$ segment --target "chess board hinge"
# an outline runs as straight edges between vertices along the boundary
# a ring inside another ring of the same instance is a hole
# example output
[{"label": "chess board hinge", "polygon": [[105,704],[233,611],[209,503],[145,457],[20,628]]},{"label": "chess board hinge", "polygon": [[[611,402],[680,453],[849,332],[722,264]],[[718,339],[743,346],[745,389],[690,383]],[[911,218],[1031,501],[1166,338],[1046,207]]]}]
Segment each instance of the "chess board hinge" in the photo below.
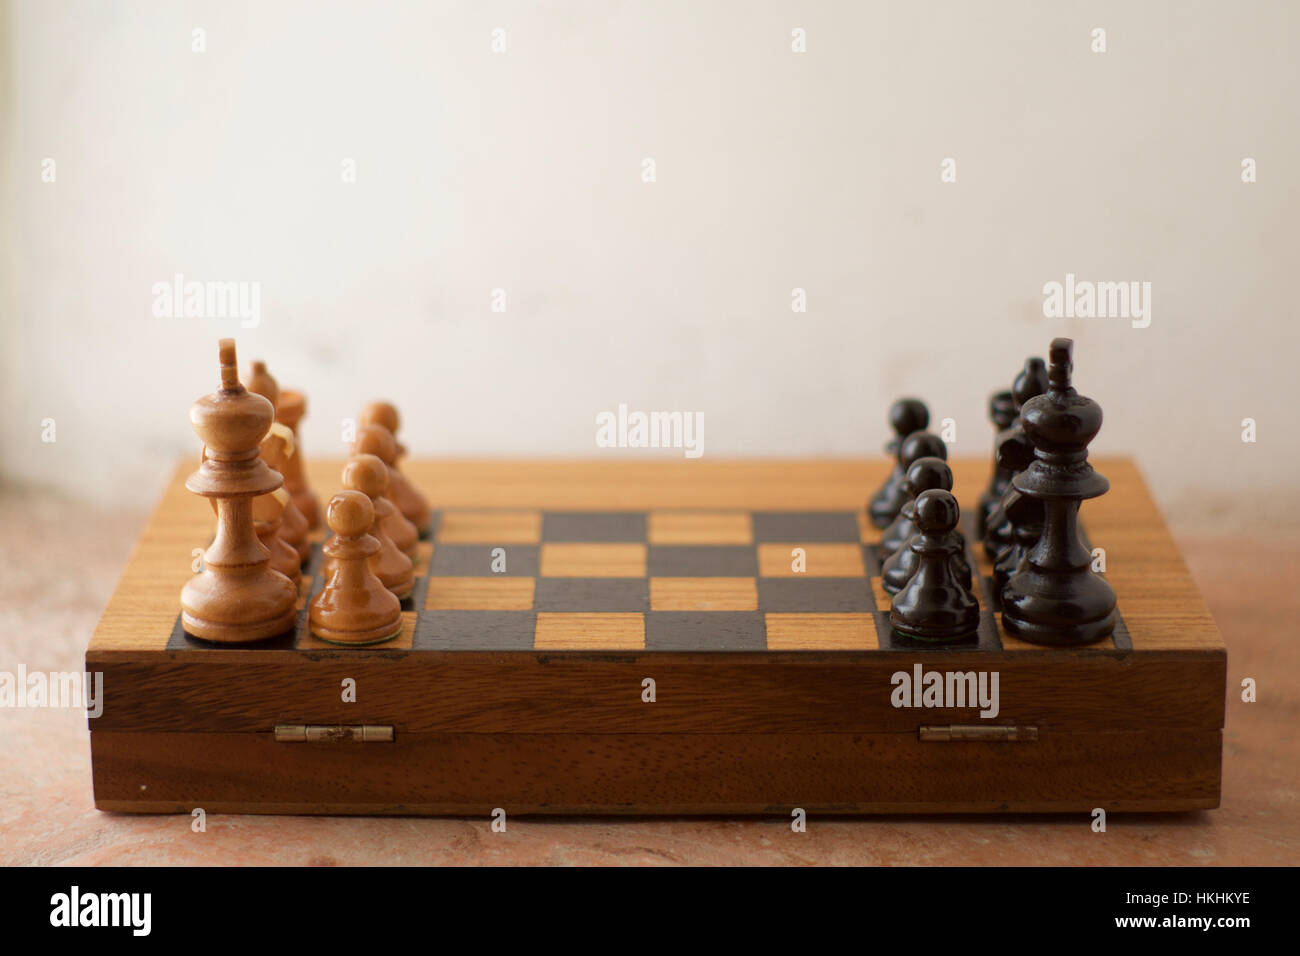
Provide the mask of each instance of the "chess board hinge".
[{"label": "chess board hinge", "polygon": [[394,728],[390,725],[330,725],[278,724],[273,728],[275,742],[392,742],[394,738]]},{"label": "chess board hinge", "polygon": [[919,741],[926,742],[977,741],[1016,742],[1036,741],[1038,737],[1038,726],[974,725],[923,725],[918,728]]}]

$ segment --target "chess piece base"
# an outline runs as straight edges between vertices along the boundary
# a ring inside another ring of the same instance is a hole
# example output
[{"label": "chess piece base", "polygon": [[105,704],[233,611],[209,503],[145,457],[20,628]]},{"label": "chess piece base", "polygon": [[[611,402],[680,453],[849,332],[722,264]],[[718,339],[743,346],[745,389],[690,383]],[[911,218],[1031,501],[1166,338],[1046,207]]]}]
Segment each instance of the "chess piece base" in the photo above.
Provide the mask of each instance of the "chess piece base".
[{"label": "chess piece base", "polygon": [[913,619],[901,615],[895,610],[891,611],[890,623],[893,630],[912,639],[936,643],[951,643],[966,640],[976,635],[979,627],[979,607],[969,595],[958,588],[945,588],[938,591],[926,590],[907,594],[908,601],[914,604],[922,604],[931,608],[929,612],[917,616]]},{"label": "chess piece base", "polygon": [[946,628],[937,628],[928,625],[922,628],[913,627],[890,616],[891,629],[902,635],[915,640],[933,643],[955,643],[971,639],[978,634],[978,612],[974,617],[974,623],[965,621]]},{"label": "chess piece base", "polygon": [[294,630],[296,622],[296,615],[292,610],[288,613],[263,623],[247,624],[238,625],[238,633],[232,633],[232,625],[215,621],[207,621],[196,618],[188,612],[182,612],[182,624],[184,632],[191,636],[215,643],[226,643],[233,644],[257,642],[281,635]]},{"label": "chess piece base", "polygon": [[313,621],[310,626],[311,633],[320,640],[335,644],[346,645],[362,645],[382,643],[398,636],[403,628],[400,616],[395,624],[387,623],[365,631],[348,631],[336,630],[320,625]]},{"label": "chess piece base", "polygon": [[188,581],[182,591],[182,624],[186,633],[205,640],[222,643],[246,643],[268,639],[295,629],[297,589],[287,577],[264,566],[241,581],[229,571],[224,573],[219,585],[220,593],[214,593],[213,585],[218,579],[207,569]]},{"label": "chess piece base", "polygon": [[1053,646],[1076,646],[1094,643],[1112,634],[1117,621],[1115,594],[1109,584],[1094,573],[1071,574],[1068,589],[1055,577],[1030,568],[1011,577],[1002,592],[1003,610],[1002,625],[1009,634],[1031,643]]},{"label": "chess piece base", "polygon": [[213,606],[207,599],[207,595],[198,588],[191,589],[188,583],[181,593],[181,625],[189,635],[220,644],[249,644],[253,641],[262,641],[293,630],[299,615],[294,606],[298,600],[298,589],[283,575],[273,570],[270,574],[283,581],[283,590],[276,585],[277,600],[260,602],[267,605],[265,617],[234,623],[224,617],[225,600]]}]

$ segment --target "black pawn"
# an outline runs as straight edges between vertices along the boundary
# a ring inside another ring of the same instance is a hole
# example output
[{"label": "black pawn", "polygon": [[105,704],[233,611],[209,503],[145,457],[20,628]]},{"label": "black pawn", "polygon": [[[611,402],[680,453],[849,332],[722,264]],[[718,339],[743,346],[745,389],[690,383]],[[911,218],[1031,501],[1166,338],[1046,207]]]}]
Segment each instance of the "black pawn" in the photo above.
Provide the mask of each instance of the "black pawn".
[{"label": "black pawn", "polygon": [[[1024,368],[1014,381],[1012,391],[1017,416],[1011,426],[1000,435],[995,444],[995,461],[1011,472],[1011,480],[1033,460],[1033,449],[1021,426],[1020,413],[1026,403],[1046,390],[1048,383],[1046,366],[1041,358],[1033,357],[1027,359]],[[986,556],[994,562],[1005,548],[1012,543],[1014,530],[999,501],[989,513],[982,538]]]},{"label": "black pawn", "polygon": [[954,573],[952,558],[961,549],[952,536],[961,515],[956,500],[947,490],[935,489],[923,493],[916,501],[916,520],[920,530],[909,545],[919,559],[917,569],[905,586],[892,598],[890,620],[893,630],[912,639],[942,643],[960,642],[974,637],[979,630],[980,608],[969,587],[963,586]]},{"label": "black pawn", "polygon": [[1096,402],[1078,394],[1071,385],[1073,340],[1058,337],[1051,345],[1048,391],[1025,404],[1021,412],[1022,426],[1035,448],[1035,461],[1013,480],[1013,486],[1028,497],[1041,500],[1044,508],[1043,532],[1003,591],[1003,625],[1009,633],[1028,642],[1049,645],[1082,645],[1100,640],[1111,634],[1116,624],[1115,592],[1101,576],[1091,571],[1091,555],[1078,538],[1078,512],[1082,501],[1105,494],[1110,483],[1087,463],[1087,447],[1101,428],[1102,410]]},{"label": "black pawn", "polygon": [[[931,457],[916,459],[908,469],[906,482],[912,498],[904,507],[899,519],[891,528],[897,526],[905,536],[904,543],[893,552],[883,564],[881,576],[883,589],[891,595],[902,589],[918,566],[917,554],[908,546],[919,530],[915,518],[916,498],[927,491],[937,489],[951,492],[953,485],[952,471],[943,459]],[[956,575],[969,589],[972,581],[971,569],[964,555],[965,539],[958,530],[951,534],[959,548],[953,560]]]},{"label": "black pawn", "polygon": [[989,417],[995,427],[994,458],[994,466],[988,487],[980,496],[976,518],[976,537],[982,541],[986,535],[989,515],[997,506],[1013,475],[997,461],[997,438],[1014,423],[1016,410],[1013,394],[1009,390],[995,393],[989,399]]},{"label": "black pawn", "polygon": [[875,527],[883,529],[890,524],[906,500],[903,484],[906,468],[901,464],[899,453],[904,439],[914,432],[923,431],[928,427],[929,413],[924,403],[917,399],[903,398],[894,402],[889,411],[889,422],[895,434],[885,447],[885,451],[895,462],[890,474],[883,485],[870,499],[867,509],[871,521]]},{"label": "black pawn", "polygon": [[906,475],[914,463],[922,458],[931,457],[946,461],[947,448],[942,439],[928,432],[914,432],[903,441],[899,451],[899,460],[904,476],[902,485],[904,501],[894,519],[883,532],[878,553],[882,562],[902,546],[914,531],[909,505],[914,497],[907,489]]}]

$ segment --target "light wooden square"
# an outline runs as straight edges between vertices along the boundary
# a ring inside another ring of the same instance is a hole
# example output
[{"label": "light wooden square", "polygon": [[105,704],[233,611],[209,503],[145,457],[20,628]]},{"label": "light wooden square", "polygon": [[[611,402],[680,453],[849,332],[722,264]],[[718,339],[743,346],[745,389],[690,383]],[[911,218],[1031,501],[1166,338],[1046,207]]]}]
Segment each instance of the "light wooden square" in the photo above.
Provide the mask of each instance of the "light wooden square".
[{"label": "light wooden square", "polygon": [[879,577],[873,577],[871,580],[872,593],[878,610],[887,612],[890,611],[892,604],[892,597],[883,587],[883,579]]},{"label": "light wooden square", "polygon": [[652,545],[743,545],[753,543],[752,516],[746,512],[716,512],[664,511],[650,513],[648,520],[648,540]]},{"label": "light wooden square", "polygon": [[297,610],[302,610],[307,607],[311,599],[314,577],[311,575],[303,574],[299,580],[298,597],[295,606]]},{"label": "light wooden square", "polygon": [[637,613],[556,613],[542,612],[537,615],[534,643],[536,649],[562,650],[567,649],[598,650],[642,650],[645,646],[645,630],[644,615]]},{"label": "light wooden square", "polygon": [[1045,651],[1057,649],[1047,645],[1042,645],[1024,641],[1009,634],[1002,626],[1002,614],[998,612],[995,616],[1003,650],[1026,651]]},{"label": "light wooden square", "polygon": [[[1127,606],[1121,596],[1121,611],[1134,650],[1141,651],[1181,650],[1191,648],[1215,648],[1218,637],[1217,626],[1198,596],[1195,601],[1188,601],[1185,606],[1172,608],[1153,613],[1132,613],[1125,610]],[[1107,642],[1102,642],[1100,646],[1107,646]],[[1113,645],[1113,637],[1108,641]]]},{"label": "light wooden square", "polygon": [[681,578],[650,578],[650,609],[655,611],[757,611],[757,591],[755,579],[731,577],[685,577]]},{"label": "light wooden square", "polygon": [[532,610],[536,580],[529,577],[456,577],[434,577],[429,580],[424,607],[429,610]]},{"label": "light wooden square", "polygon": [[444,543],[500,545],[509,544],[538,544],[541,538],[542,514],[536,511],[467,511],[444,511],[437,534],[437,540]]},{"label": "light wooden square", "polygon": [[874,615],[865,613],[790,614],[770,613],[766,616],[767,646],[769,650],[877,650],[879,646]]},{"label": "light wooden square", "polygon": [[559,577],[646,577],[646,546],[641,544],[619,543],[553,543],[542,545],[540,549],[540,576]]},{"label": "light wooden square", "polygon": [[[760,577],[866,577],[861,545],[854,543],[812,543],[805,545],[786,543],[767,543],[758,545],[758,560]],[[796,547],[802,547],[805,553],[804,571],[798,572],[791,569],[794,559],[793,552]]]},{"label": "light wooden square", "polygon": [[413,563],[413,574],[417,577],[428,576],[434,546],[431,542],[425,541],[421,541],[417,543],[417,553]]}]

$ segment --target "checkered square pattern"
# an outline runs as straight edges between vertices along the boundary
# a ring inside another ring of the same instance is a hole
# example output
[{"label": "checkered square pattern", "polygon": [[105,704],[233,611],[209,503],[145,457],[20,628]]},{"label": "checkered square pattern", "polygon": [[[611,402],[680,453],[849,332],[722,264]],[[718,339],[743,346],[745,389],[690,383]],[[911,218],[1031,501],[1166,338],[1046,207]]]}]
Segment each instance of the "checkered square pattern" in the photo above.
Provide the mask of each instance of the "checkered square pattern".
[{"label": "checkered square pattern", "polygon": [[[403,604],[403,628],[395,640],[363,649],[325,643],[310,634],[307,607],[326,579],[319,533],[303,571],[297,628],[283,637],[236,649],[246,653],[495,652],[909,652],[963,649],[914,641],[894,632],[889,623],[889,596],[881,586],[877,531],[857,513],[830,511],[778,512],[666,510],[643,512],[480,510],[446,510],[435,515],[433,536],[419,545],[415,590]],[[972,650],[1040,652],[1044,649],[1005,634],[991,584],[991,570],[981,551],[967,547],[982,611],[980,633],[966,645]],[[201,653],[230,646],[205,643],[184,633],[178,616],[167,650]],[[1108,645],[1118,652],[1133,649],[1123,619]]]}]

